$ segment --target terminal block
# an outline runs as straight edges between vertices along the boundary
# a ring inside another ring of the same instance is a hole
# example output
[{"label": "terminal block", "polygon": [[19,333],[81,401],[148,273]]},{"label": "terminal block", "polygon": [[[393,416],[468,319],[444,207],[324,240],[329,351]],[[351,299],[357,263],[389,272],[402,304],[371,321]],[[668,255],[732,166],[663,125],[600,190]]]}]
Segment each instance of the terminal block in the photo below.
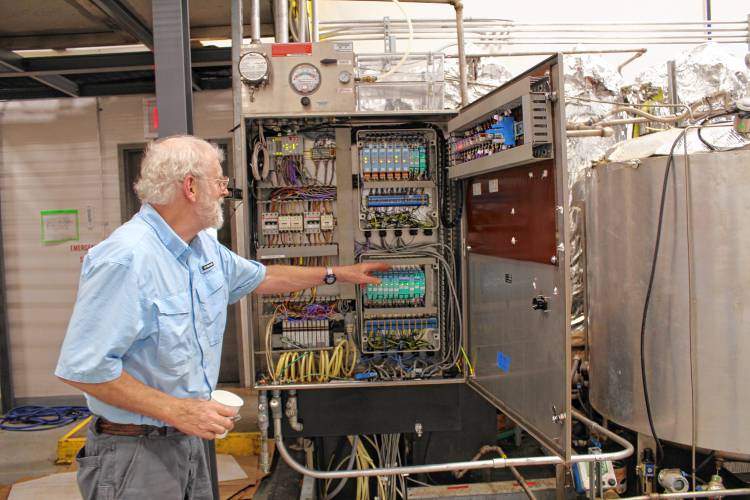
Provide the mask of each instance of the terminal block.
[{"label": "terminal block", "polygon": [[302,156],[303,152],[303,140],[301,136],[295,135],[285,135],[283,136],[270,137],[268,140],[269,154],[276,157],[283,156]]},{"label": "terminal block", "polygon": [[287,319],[281,322],[281,331],[280,335],[275,335],[273,341],[273,348],[286,350],[295,349],[326,348],[331,346],[331,339],[330,322],[326,319],[312,320],[314,319],[298,320]]},{"label": "terminal block", "polygon": [[382,280],[380,285],[370,284],[366,285],[364,303],[366,307],[408,307],[425,305],[426,285],[425,270],[420,266],[394,266],[390,271],[373,273],[374,276]]},{"label": "terminal block", "polygon": [[440,347],[440,332],[438,326],[438,318],[434,316],[425,316],[423,317],[404,317],[369,319],[364,321],[362,337],[362,348],[364,353],[422,352],[427,351],[437,351]]},{"label": "terminal block", "polygon": [[389,132],[382,132],[368,131],[361,133],[358,137],[359,161],[362,178],[366,181],[423,180],[430,176],[429,141],[425,134],[410,131],[406,132],[393,131]]}]

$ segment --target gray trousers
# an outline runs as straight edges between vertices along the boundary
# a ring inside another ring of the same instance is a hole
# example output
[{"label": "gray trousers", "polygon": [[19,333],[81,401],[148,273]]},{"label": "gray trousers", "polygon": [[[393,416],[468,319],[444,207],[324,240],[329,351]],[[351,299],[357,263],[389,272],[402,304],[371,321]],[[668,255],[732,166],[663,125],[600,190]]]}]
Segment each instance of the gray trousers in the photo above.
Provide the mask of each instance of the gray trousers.
[{"label": "gray trousers", "polygon": [[85,447],[80,450],[76,458],[79,467],[77,481],[84,500],[146,499],[169,500],[213,500],[209,466],[203,442],[200,438],[171,430],[165,436],[155,432],[149,435],[136,437],[111,435],[95,432],[93,423],[89,428]]}]

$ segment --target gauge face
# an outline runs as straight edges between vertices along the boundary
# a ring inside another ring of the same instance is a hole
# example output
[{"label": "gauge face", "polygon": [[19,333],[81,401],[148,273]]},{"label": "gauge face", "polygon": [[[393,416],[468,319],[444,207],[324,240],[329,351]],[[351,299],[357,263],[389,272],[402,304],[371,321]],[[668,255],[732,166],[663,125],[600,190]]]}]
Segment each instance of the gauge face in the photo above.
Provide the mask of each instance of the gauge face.
[{"label": "gauge face", "polygon": [[317,67],[308,63],[303,63],[294,67],[290,73],[289,79],[291,87],[297,92],[304,95],[313,93],[320,87],[321,81],[321,74]]},{"label": "gauge face", "polygon": [[239,72],[242,78],[251,83],[258,83],[267,78],[269,67],[268,61],[263,54],[256,52],[248,52],[241,57],[239,63]]},{"label": "gauge face", "polygon": [[340,83],[345,84],[349,83],[351,79],[351,73],[347,71],[341,71],[339,74],[338,79]]}]

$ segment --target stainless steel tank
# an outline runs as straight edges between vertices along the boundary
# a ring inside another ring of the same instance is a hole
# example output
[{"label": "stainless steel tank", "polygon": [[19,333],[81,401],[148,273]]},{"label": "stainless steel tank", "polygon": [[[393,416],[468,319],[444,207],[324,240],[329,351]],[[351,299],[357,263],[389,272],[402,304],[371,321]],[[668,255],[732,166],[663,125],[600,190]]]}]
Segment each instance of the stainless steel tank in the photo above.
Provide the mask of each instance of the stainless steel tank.
[{"label": "stainless steel tank", "polygon": [[[683,157],[676,157],[668,183],[661,244],[646,328],[646,351],[647,383],[658,438],[688,445],[692,443],[692,420],[688,246],[686,214],[686,198],[690,198],[692,223],[694,355],[697,367],[693,374],[695,389],[697,447],[730,452],[750,453],[750,150],[691,155],[689,159],[690,197],[686,197],[685,164]],[[640,328],[655,240],[663,178],[667,160],[663,157],[646,159],[638,166],[615,164],[594,168],[589,179],[586,208],[587,274],[591,360],[591,398],[594,408],[612,421],[645,434],[650,434],[645,408],[640,367]]]}]

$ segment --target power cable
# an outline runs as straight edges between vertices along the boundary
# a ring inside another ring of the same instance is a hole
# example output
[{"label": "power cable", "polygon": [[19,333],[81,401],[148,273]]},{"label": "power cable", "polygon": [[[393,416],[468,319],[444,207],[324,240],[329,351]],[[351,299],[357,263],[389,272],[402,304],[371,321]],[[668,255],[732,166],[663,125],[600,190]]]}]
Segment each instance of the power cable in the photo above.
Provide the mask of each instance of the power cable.
[{"label": "power cable", "polygon": [[644,303],[640,333],[640,360],[643,390],[645,403],[650,429],[657,446],[656,464],[658,465],[663,455],[663,447],[656,433],[648,390],[645,361],[645,331],[648,312],[660,247],[663,222],[664,209],[669,176],[674,160],[674,152],[677,145],[680,141],[685,139],[687,129],[685,129],[678,136],[672,144],[668,158],[665,170],[662,188],[656,238],[650,272],[649,280]]}]

